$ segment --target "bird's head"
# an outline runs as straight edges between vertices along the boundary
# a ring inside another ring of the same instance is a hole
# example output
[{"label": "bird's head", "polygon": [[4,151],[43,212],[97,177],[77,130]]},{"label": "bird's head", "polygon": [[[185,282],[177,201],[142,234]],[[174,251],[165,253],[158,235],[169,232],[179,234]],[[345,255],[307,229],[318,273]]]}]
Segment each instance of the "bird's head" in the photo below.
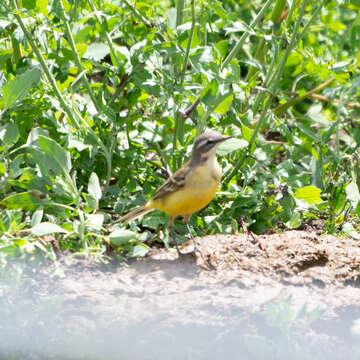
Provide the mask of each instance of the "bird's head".
[{"label": "bird's head", "polygon": [[218,145],[234,136],[225,136],[213,131],[207,131],[199,136],[196,140],[193,149],[192,157],[192,161],[198,162],[199,161],[206,161],[210,156],[214,156],[216,152]]}]

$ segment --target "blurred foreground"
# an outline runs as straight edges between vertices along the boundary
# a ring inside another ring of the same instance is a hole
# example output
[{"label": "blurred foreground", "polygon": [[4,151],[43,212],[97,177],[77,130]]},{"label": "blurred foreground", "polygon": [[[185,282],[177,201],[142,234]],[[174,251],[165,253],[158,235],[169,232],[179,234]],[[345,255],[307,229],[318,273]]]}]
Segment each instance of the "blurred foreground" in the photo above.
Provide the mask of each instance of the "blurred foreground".
[{"label": "blurred foreground", "polygon": [[[127,266],[113,262],[108,265],[92,264],[83,260],[64,257],[54,264],[12,263],[2,274],[0,281],[0,359],[7,359],[259,359],[360,359],[360,304],[360,290],[354,268],[347,264],[360,258],[351,256],[358,250],[350,244],[351,240],[322,237],[301,232],[291,232],[249,239],[245,236],[214,236],[198,239],[204,258],[200,260],[189,254],[178,259],[176,253],[171,250],[154,250],[147,258],[135,261]],[[331,253],[340,243],[344,244],[342,259],[344,266],[331,259]],[[181,249],[185,252],[192,250],[190,244]],[[205,260],[207,268],[195,265]],[[332,250],[325,245],[327,241],[332,241]],[[351,259],[345,259],[345,252]]]}]

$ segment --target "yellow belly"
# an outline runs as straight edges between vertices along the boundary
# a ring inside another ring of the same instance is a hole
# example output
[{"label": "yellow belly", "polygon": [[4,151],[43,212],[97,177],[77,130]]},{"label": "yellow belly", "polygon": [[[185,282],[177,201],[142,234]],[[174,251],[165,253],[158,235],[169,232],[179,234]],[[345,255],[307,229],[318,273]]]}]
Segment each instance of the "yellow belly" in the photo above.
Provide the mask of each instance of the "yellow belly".
[{"label": "yellow belly", "polygon": [[216,193],[221,177],[221,169],[216,162],[217,167],[210,169],[207,167],[198,167],[196,170],[189,174],[186,185],[174,193],[168,194],[164,197],[149,201],[148,205],[156,209],[164,211],[174,217],[180,215],[189,215],[203,208],[212,200]]}]

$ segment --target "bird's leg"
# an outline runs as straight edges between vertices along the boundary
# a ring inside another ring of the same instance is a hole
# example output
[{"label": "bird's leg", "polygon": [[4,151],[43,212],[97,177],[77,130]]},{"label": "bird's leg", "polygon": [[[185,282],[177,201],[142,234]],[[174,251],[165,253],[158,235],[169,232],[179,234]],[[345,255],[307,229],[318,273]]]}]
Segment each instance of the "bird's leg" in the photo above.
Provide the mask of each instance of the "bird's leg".
[{"label": "bird's leg", "polygon": [[189,222],[191,215],[184,215],[183,217],[183,221],[185,224],[189,233],[190,237],[191,241],[192,240],[194,247],[194,252],[199,252],[199,248],[198,250],[195,240],[195,239],[192,234],[189,224]]},{"label": "bird's leg", "polygon": [[168,228],[169,230],[170,236],[173,240],[175,242],[175,246],[178,254],[180,257],[181,253],[178,246],[177,240],[175,235],[174,226],[174,217],[172,216],[170,216],[168,224]]}]

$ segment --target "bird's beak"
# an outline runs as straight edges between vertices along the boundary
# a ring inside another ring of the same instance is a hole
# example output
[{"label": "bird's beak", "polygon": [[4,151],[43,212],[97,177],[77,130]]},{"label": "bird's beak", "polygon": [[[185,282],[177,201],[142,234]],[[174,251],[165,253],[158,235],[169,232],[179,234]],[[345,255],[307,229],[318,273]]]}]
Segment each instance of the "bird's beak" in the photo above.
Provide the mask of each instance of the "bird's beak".
[{"label": "bird's beak", "polygon": [[224,136],[216,140],[217,143],[221,143],[231,138],[234,138],[234,136]]}]

